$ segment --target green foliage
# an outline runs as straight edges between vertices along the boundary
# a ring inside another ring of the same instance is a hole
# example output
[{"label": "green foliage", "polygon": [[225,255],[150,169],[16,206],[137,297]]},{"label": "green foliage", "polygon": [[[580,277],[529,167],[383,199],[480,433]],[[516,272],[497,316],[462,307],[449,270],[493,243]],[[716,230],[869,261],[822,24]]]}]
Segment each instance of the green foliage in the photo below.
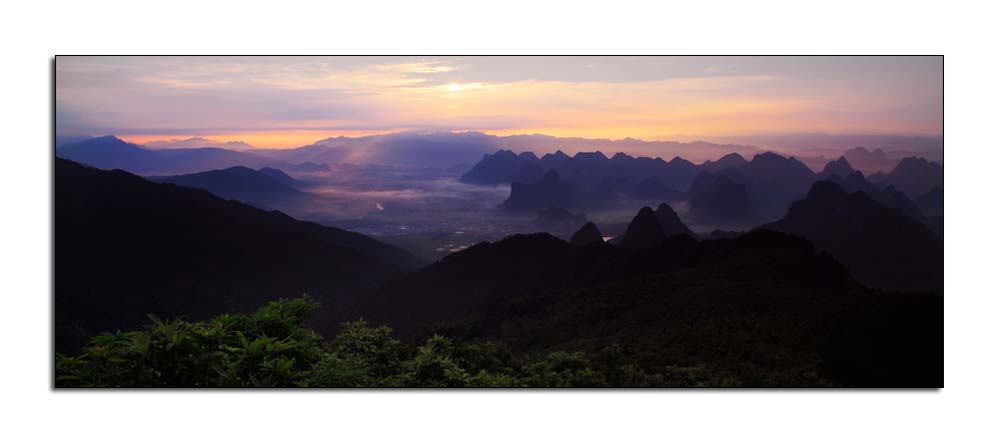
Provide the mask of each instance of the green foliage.
[{"label": "green foliage", "polygon": [[550,387],[554,388],[565,387],[601,387],[607,385],[604,377],[593,370],[588,359],[584,353],[578,352],[557,351],[549,354],[546,358],[528,365],[526,369],[525,385],[532,387]]},{"label": "green foliage", "polygon": [[303,381],[310,368],[324,356],[326,348],[321,337],[303,324],[306,316],[319,305],[304,296],[298,299],[273,301],[251,315],[223,315],[204,322],[177,320],[166,322],[152,317],[153,324],[141,331],[108,333],[93,337],[81,355],[74,357],[56,356],[56,384],[67,387],[292,387]]},{"label": "green foliage", "polygon": [[470,376],[453,358],[455,347],[451,340],[438,335],[434,335],[426,341],[424,345],[418,347],[416,355],[407,365],[408,376],[405,384],[410,387],[466,387],[470,381]]},{"label": "green foliage", "polygon": [[307,385],[315,387],[375,387],[396,386],[400,384],[399,380],[403,365],[405,349],[400,341],[392,337],[392,329],[386,326],[372,328],[363,320],[341,324],[341,331],[334,341],[333,352],[324,357],[315,367],[307,380]]},{"label": "green foliage", "polygon": [[[537,356],[516,356],[506,344],[489,341],[459,341],[437,334],[418,344],[407,344],[394,337],[389,326],[370,327],[364,320],[345,323],[330,345],[304,323],[307,315],[319,305],[305,297],[271,302],[253,314],[227,314],[202,322],[152,320],[152,324],[140,331],[97,335],[78,357],[56,356],[56,382],[59,387],[444,387],[512,388],[521,387],[557,388],[578,387],[736,387],[743,383],[734,376],[739,370],[704,365],[666,365],[651,373],[634,362],[635,353],[613,344],[595,352],[555,351]],[[800,385],[824,385],[818,377],[814,380],[793,380]]]}]

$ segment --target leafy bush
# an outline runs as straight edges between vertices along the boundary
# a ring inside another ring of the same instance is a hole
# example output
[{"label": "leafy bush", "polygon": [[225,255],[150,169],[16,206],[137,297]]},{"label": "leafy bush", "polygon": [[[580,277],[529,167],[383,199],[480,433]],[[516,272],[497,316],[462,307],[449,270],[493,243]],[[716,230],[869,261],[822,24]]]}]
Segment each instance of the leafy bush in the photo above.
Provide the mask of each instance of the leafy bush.
[{"label": "leafy bush", "polygon": [[633,362],[634,355],[615,344],[590,354],[578,351],[555,351],[535,357],[516,356],[507,345],[495,342],[466,342],[435,334],[419,344],[407,344],[394,337],[389,326],[370,327],[364,320],[344,323],[338,335],[328,344],[305,324],[306,316],[319,305],[307,297],[271,302],[253,314],[226,314],[204,322],[154,320],[142,331],[109,333],[96,336],[78,357],[57,355],[56,382],[59,387],[462,387],[499,388],[530,387],[558,388],[573,387],[703,387],[738,386],[742,383],[729,370],[701,365],[667,365],[657,373],[650,373]]},{"label": "leafy bush", "polygon": [[252,314],[223,315],[204,322],[177,320],[166,322],[152,317],[153,324],[141,331],[96,335],[79,357],[56,356],[56,385],[67,387],[284,387],[300,385],[313,365],[324,357],[326,348],[321,337],[304,325],[305,316],[320,306],[306,297],[272,302]]}]

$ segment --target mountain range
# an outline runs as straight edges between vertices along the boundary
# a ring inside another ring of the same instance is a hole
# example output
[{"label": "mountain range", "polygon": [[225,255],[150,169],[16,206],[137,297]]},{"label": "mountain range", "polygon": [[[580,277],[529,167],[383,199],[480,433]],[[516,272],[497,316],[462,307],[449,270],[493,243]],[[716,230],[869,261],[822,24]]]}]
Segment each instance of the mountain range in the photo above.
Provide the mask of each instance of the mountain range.
[{"label": "mountain range", "polygon": [[[621,237],[605,243],[598,225],[584,222],[569,243],[546,233],[520,234],[471,246],[425,267],[405,251],[356,233],[296,220],[276,211],[268,212],[197,189],[153,182],[123,171],[104,171],[56,158],[56,233],[55,302],[56,349],[70,352],[96,332],[139,326],[149,313],[161,318],[188,317],[197,319],[228,311],[244,311],[272,298],[310,293],[325,305],[314,326],[327,335],[337,331],[337,322],[362,318],[376,324],[389,323],[409,342],[440,332],[456,337],[501,340],[524,354],[620,347],[643,368],[707,372],[733,378],[732,384],[755,387],[829,385],[939,387],[943,382],[943,241],[898,208],[886,208],[863,191],[847,192],[834,182],[819,180],[777,221],[743,233],[720,233],[699,240],[669,204],[640,208]],[[729,178],[729,166],[711,175]],[[249,171],[276,180],[271,172]]]},{"label": "mountain range", "polygon": [[[500,207],[507,210],[534,211],[549,206],[559,206],[572,211],[607,208],[631,200],[687,202],[687,218],[696,223],[719,226],[738,226],[772,220],[782,216],[793,202],[804,197],[813,183],[822,180],[834,181],[848,191],[862,191],[887,208],[899,208],[912,218],[941,232],[941,222],[927,218],[909,194],[930,187],[927,192],[943,185],[943,169],[939,164],[921,159],[905,159],[888,174],[876,174],[866,178],[843,156],[827,163],[818,174],[794,158],[768,152],[757,154],[748,161],[736,153],[698,165],[678,159],[666,162],[661,159],[635,158],[619,153],[609,159],[601,153],[579,153],[571,157],[559,151],[539,158],[532,153],[515,154],[508,150],[487,156],[459,179],[471,183],[494,184],[511,180],[511,195]],[[665,186],[668,182],[679,186],[675,190]],[[909,193],[900,192],[897,187],[906,187]],[[938,207],[943,208],[943,194]],[[550,167],[543,175],[537,172]]]},{"label": "mountain range", "polygon": [[[584,226],[571,244],[544,233],[511,236],[497,242],[478,244],[380,288],[346,311],[345,318],[362,316],[371,322],[390,324],[406,338],[422,338],[436,332],[455,337],[495,339],[509,343],[516,350],[533,353],[565,349],[595,350],[619,345],[644,368],[671,366],[703,366],[703,370],[738,375],[740,385],[757,386],[827,384],[827,378],[836,384],[868,386],[903,385],[934,386],[943,380],[940,363],[943,351],[941,296],[928,294],[897,295],[869,289],[857,283],[846,268],[802,238],[767,230],[757,230],[729,239],[699,241],[685,234],[662,238],[644,247],[626,248],[595,240],[595,226]],[[651,208],[643,208],[632,223],[652,231],[659,225]],[[589,243],[576,239],[589,236]]]},{"label": "mountain range", "polygon": [[527,169],[531,171],[558,171],[564,179],[586,189],[593,189],[604,179],[620,180],[636,184],[646,179],[656,178],[667,188],[676,189],[684,189],[697,172],[695,165],[689,161],[676,157],[669,162],[659,158],[635,157],[622,153],[618,153],[609,158],[601,152],[580,152],[571,157],[559,150],[539,157],[530,152],[515,154],[509,150],[501,150],[489,155],[484,155],[482,159],[468,171],[460,177],[461,181],[475,184],[492,185],[522,181],[531,181],[532,177],[523,172]]},{"label": "mountain range", "polygon": [[299,182],[278,169],[265,167],[255,170],[240,165],[220,170],[213,170],[190,174],[171,176],[151,176],[147,178],[153,181],[203,189],[223,198],[234,199],[260,207],[277,208],[296,205],[309,200],[309,195],[298,188]]},{"label": "mountain range", "polygon": [[810,240],[817,248],[827,252],[850,269],[855,278],[871,287],[895,291],[944,291],[944,264],[943,239],[934,234],[928,227],[906,215],[901,209],[886,208],[861,191],[849,193],[833,182],[821,181],[813,185],[806,198],[793,204],[785,217],[775,222],[763,225],[760,229],[790,233]]},{"label": "mountain range", "polygon": [[936,187],[944,187],[944,168],[942,164],[917,157],[903,158],[889,173],[876,173],[868,176],[868,180],[877,185],[891,185],[913,199],[920,197]]},{"label": "mountain range", "polygon": [[251,145],[241,141],[228,141],[222,142],[200,137],[190,137],[192,138],[180,139],[160,140],[145,142],[142,146],[152,149],[167,149],[190,148],[204,148],[208,147],[235,150],[245,150],[256,149]]},{"label": "mountain range", "polygon": [[123,141],[113,136],[102,136],[60,146],[56,150],[56,156],[100,169],[120,169],[142,175],[162,175],[181,174],[240,166],[259,168],[266,166],[283,166],[278,162],[269,158],[248,152],[243,152],[211,147],[199,148],[184,148],[153,150],[134,144]]},{"label": "mountain range", "polygon": [[297,297],[307,292],[325,303],[328,310],[335,310],[360,294],[421,265],[416,258],[404,250],[349,231],[299,221],[279,212],[262,210],[234,201],[222,199],[204,190],[157,183],[120,170],[108,171],[88,167],[58,157],[55,162],[55,301],[56,349],[63,352],[81,346],[84,339],[100,332],[137,327],[148,322],[147,313],[161,318],[204,317],[228,311],[245,311],[278,297]]}]

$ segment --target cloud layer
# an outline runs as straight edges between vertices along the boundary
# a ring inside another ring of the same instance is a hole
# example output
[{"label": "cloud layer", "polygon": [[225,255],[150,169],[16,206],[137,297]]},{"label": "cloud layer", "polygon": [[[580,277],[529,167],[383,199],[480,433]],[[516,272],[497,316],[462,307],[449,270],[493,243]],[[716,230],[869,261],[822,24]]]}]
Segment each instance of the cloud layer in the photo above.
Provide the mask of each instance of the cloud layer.
[{"label": "cloud layer", "polygon": [[940,134],[942,130],[942,59],[938,57],[423,57],[63,57],[56,59],[57,132],[61,134],[118,134],[134,142],[191,137],[244,141],[256,146],[292,148],[327,136],[382,133],[391,131],[478,130],[498,134],[542,133],[563,136],[692,140],[747,135],[806,132],[906,134]]}]

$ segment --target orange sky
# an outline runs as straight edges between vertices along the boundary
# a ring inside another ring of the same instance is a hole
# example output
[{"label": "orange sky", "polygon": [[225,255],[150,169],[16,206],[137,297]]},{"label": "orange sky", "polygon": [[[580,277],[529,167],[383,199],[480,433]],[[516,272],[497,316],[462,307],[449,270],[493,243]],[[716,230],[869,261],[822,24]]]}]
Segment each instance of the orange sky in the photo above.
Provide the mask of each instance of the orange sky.
[{"label": "orange sky", "polygon": [[550,135],[616,139],[631,137],[649,140],[710,140],[714,137],[801,132],[908,134],[941,134],[942,128],[942,60],[938,57],[471,57],[420,58],[310,57],[58,57],[56,64],[57,133],[64,134],[115,134],[134,143],[202,136],[217,141],[242,141],[258,147],[289,148],[340,135],[355,136],[402,131],[474,130],[497,135],[541,133]]}]

